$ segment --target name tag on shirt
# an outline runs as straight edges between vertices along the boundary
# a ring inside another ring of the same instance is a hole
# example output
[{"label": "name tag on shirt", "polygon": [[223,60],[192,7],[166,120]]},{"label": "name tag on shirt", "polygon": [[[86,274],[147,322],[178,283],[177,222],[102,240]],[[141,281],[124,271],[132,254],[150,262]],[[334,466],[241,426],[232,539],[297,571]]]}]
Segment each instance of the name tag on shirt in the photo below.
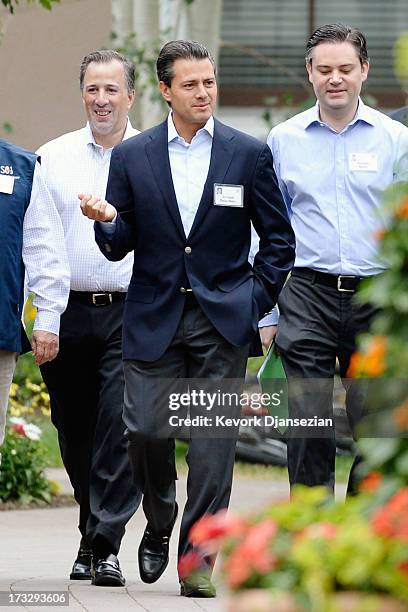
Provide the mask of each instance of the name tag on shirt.
[{"label": "name tag on shirt", "polygon": [[349,171],[374,172],[378,172],[378,158],[377,154],[373,153],[349,153]]},{"label": "name tag on shirt", "polygon": [[243,207],[244,189],[242,185],[214,184],[214,205],[218,206],[237,207]]},{"label": "name tag on shirt", "polygon": [[15,177],[13,176],[6,175],[2,174],[0,174],[0,193],[11,194],[13,194]]}]

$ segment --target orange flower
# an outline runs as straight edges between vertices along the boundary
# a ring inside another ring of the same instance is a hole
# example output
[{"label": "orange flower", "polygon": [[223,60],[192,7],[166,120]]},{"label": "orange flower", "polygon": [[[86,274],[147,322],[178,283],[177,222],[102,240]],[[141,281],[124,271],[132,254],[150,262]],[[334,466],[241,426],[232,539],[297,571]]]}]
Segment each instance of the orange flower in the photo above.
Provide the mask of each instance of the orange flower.
[{"label": "orange flower", "polygon": [[386,345],[386,338],[382,336],[374,336],[372,339],[367,353],[363,353],[357,352],[352,355],[347,375],[349,377],[365,375],[366,376],[377,377],[384,373],[385,369]]},{"label": "orange flower", "polygon": [[395,424],[399,431],[404,431],[408,430],[408,397],[402,404],[393,411],[392,417]]},{"label": "orange flower", "polygon": [[228,537],[242,534],[245,530],[246,524],[242,519],[224,510],[222,510],[213,515],[209,514],[205,515],[194,524],[190,531],[189,536],[190,542],[199,546],[211,544],[213,549],[215,544],[219,544],[220,540]]},{"label": "orange flower", "polygon": [[364,478],[359,487],[361,492],[372,493],[378,490],[382,480],[382,475],[376,471],[372,471]]},{"label": "orange flower", "polygon": [[402,201],[400,205],[395,214],[396,218],[401,219],[408,219],[408,196],[402,200]]},{"label": "orange flower", "polygon": [[386,233],[385,229],[379,229],[374,232],[374,238],[379,241],[381,241],[384,237],[386,234]]}]

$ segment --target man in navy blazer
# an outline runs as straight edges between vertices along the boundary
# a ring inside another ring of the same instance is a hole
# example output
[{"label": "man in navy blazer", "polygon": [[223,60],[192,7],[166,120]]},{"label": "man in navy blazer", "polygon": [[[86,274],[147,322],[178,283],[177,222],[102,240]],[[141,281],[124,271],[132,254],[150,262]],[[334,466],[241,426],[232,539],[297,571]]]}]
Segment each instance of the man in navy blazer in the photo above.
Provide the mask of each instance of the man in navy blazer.
[{"label": "man in navy blazer", "polygon": [[[214,60],[201,44],[186,41],[173,41],[165,45],[158,56],[157,69],[161,92],[172,111],[165,122],[117,146],[112,154],[106,201],[85,194],[80,195],[82,212],[95,221],[96,241],[108,260],[118,260],[134,249],[134,269],[127,296],[123,327],[123,354],[126,383],[124,417],[135,479],[144,492],[143,506],[148,522],[139,550],[139,566],[142,580],[149,583],[156,581],[168,564],[168,542],[177,514],[175,487],[174,438],[163,434],[162,396],[158,391],[159,381],[168,380],[167,392],[188,379],[243,379],[245,372],[249,344],[263,315],[273,307],[294,261],[294,236],[275,176],[271,153],[268,146],[212,118],[217,92]],[[237,430],[221,437],[213,430],[213,435],[191,436],[187,458],[189,467],[188,496],[181,525],[179,558],[191,549],[187,536],[193,524],[206,513],[213,513],[229,505]],[[212,559],[203,557],[198,580],[192,581],[181,575],[181,593],[186,596],[207,597],[216,595],[210,579]],[[251,234],[251,220],[260,238],[259,249],[252,267],[248,262]],[[167,394],[167,422],[170,414]]]}]

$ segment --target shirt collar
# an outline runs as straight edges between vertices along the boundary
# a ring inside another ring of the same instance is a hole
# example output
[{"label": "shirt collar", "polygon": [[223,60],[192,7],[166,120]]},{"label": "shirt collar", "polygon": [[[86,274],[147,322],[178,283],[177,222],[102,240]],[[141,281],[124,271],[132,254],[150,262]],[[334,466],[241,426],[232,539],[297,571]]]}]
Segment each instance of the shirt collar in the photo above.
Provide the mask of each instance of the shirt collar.
[{"label": "shirt collar", "polygon": [[[178,133],[175,127],[172,117],[172,112],[170,112],[168,116],[167,122],[168,130],[168,143],[179,138],[182,138]],[[201,129],[197,131],[197,135],[201,132],[205,131],[209,134],[211,138],[213,138],[214,132],[214,120],[213,116],[210,116],[205,125]]]},{"label": "shirt collar", "polygon": [[[102,146],[97,144],[96,142],[90,126],[89,122],[88,121],[85,127],[85,141],[87,145],[91,144],[95,146]],[[130,137],[134,135],[132,126],[129,118],[128,117],[126,128],[124,134],[123,140],[125,140]]]},{"label": "shirt collar", "polygon": [[[359,121],[362,121],[370,125],[374,125],[374,121],[371,113],[371,109],[363,103],[363,101],[359,97],[357,111],[354,117],[346,127],[348,127],[354,124]],[[304,129],[306,129],[312,125],[321,125],[322,123],[319,113],[319,105],[318,100],[315,105],[307,111],[306,111],[304,119]]]}]

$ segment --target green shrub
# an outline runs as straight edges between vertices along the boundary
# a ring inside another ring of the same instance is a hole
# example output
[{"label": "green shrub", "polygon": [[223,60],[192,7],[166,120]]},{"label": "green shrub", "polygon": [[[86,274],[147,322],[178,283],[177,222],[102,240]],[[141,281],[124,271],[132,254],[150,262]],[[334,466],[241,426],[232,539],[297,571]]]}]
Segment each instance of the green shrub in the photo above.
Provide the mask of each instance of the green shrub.
[{"label": "green shrub", "polygon": [[46,457],[46,450],[40,439],[41,430],[37,426],[27,423],[24,419],[12,416],[6,429],[6,435],[1,451],[2,456],[0,470],[0,498],[1,502],[13,500],[28,503],[34,500],[43,500],[50,503],[52,495],[52,486],[46,477],[44,471],[47,466]]}]

